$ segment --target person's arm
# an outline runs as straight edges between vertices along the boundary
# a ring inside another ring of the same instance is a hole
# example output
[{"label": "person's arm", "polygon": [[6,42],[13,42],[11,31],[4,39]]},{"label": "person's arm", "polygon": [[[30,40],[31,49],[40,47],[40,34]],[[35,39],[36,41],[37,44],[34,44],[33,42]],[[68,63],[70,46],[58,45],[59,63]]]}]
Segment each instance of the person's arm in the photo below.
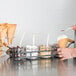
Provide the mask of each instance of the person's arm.
[{"label": "person's arm", "polygon": [[61,60],[64,60],[76,57],[76,48],[59,48],[57,51]]},{"label": "person's arm", "polygon": [[76,30],[76,25],[73,25],[72,28],[75,32]]}]

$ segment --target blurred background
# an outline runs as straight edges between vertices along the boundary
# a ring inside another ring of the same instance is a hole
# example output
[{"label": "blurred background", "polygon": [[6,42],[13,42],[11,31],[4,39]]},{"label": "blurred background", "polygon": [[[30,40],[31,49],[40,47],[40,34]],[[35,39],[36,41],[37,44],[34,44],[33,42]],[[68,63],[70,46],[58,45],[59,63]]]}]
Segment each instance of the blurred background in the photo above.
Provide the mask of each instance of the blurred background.
[{"label": "blurred background", "polygon": [[74,39],[74,31],[70,30],[66,32],[64,32],[62,33],[60,30],[66,29],[71,26],[75,24],[76,24],[76,0],[0,0],[0,23],[5,23],[5,22],[9,23],[13,23],[17,24],[17,26],[14,38],[13,45],[19,45],[21,39],[24,33],[25,33],[25,34],[22,45],[23,46],[30,44],[31,46],[32,42],[32,38],[33,34],[35,35],[36,39],[36,45],[45,44],[46,44],[47,35],[49,34],[49,44],[52,44],[57,42],[57,37],[60,35],[64,33],[65,34],[69,36],[67,37]]}]

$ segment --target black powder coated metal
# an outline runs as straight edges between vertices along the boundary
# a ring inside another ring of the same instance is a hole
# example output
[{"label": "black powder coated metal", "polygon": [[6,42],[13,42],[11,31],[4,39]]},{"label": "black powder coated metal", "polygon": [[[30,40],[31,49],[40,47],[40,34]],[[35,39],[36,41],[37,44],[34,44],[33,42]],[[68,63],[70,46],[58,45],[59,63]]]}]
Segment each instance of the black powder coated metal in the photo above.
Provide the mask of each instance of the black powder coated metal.
[{"label": "black powder coated metal", "polygon": [[[50,49],[51,53],[50,55],[45,55],[39,56],[41,55],[36,56],[32,56],[32,53],[38,53],[39,54],[41,52],[49,52],[47,50],[43,51],[38,50],[40,51],[34,51],[26,52],[26,50],[22,47],[17,47],[19,46],[11,48],[10,55],[10,57],[14,60],[18,61],[25,60],[23,61],[29,60],[33,60],[42,59],[42,57],[46,56],[50,56],[50,59],[57,58],[59,58],[57,53],[58,45],[57,47],[53,46],[52,45],[52,49],[51,51]],[[26,58],[26,54],[29,53],[30,53],[30,59]],[[67,47],[68,47],[73,43],[69,43]],[[32,57],[38,57],[36,59],[32,59]]]}]

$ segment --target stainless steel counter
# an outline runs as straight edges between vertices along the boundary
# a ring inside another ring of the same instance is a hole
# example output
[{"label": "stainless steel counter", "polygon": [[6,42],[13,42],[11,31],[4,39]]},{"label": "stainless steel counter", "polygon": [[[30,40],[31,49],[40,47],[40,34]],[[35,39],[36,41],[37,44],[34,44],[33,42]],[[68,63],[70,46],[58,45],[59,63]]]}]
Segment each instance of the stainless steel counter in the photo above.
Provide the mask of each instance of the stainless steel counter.
[{"label": "stainless steel counter", "polygon": [[48,59],[36,60],[29,62],[31,61],[23,62],[15,62],[9,59],[8,60],[4,62],[1,64],[0,65],[0,76],[76,76],[76,59],[72,60],[74,59],[72,59],[65,61],[61,61],[57,59],[52,60]]}]

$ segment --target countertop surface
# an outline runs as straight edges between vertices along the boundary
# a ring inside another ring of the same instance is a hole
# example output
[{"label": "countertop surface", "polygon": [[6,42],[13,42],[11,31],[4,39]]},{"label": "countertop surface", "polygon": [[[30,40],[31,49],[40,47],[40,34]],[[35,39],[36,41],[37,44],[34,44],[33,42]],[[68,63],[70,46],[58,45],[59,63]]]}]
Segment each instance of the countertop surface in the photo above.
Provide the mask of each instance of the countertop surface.
[{"label": "countertop surface", "polygon": [[29,61],[15,61],[8,59],[7,60],[0,64],[0,76],[76,76],[76,59],[70,59],[65,61],[61,61],[58,59],[52,59],[54,60],[48,59],[44,59]]}]

